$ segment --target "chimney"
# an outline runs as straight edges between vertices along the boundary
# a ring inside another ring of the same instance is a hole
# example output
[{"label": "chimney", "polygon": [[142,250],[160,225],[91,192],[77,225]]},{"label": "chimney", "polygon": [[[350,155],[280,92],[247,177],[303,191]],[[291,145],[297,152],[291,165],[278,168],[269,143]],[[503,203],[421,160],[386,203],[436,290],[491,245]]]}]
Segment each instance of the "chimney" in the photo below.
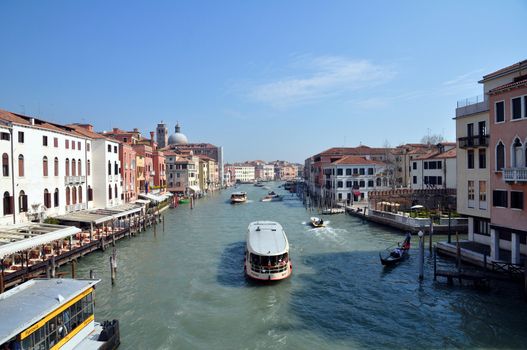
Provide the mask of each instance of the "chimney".
[{"label": "chimney", "polygon": [[90,124],[74,124],[76,125],[83,128],[89,130],[87,131],[93,132],[93,126]]},{"label": "chimney", "polygon": [[113,128],[113,133],[117,133],[119,130],[118,128]]},{"label": "chimney", "polygon": [[134,133],[138,133],[139,132],[138,128],[134,128],[133,131]]},{"label": "chimney", "polygon": [[30,116],[29,121],[31,125],[35,125],[35,119],[31,117]]}]

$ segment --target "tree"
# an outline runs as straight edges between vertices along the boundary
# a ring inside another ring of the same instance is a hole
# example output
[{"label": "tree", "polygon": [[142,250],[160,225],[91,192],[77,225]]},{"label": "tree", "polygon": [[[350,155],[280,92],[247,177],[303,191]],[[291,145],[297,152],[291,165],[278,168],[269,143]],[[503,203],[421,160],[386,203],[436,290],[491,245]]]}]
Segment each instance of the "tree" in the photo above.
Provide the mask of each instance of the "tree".
[{"label": "tree", "polygon": [[436,134],[429,135],[422,136],[421,143],[431,145],[435,145],[444,141],[444,137],[442,135]]}]

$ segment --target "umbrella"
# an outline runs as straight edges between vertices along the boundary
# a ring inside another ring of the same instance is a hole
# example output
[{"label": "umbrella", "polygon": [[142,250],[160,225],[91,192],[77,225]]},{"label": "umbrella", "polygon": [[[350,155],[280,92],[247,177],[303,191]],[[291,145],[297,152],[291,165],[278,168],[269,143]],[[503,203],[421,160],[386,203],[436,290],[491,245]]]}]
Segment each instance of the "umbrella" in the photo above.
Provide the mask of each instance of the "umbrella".
[{"label": "umbrella", "polygon": [[425,207],[421,205],[415,205],[410,208],[411,209],[413,210],[414,209],[421,209]]}]

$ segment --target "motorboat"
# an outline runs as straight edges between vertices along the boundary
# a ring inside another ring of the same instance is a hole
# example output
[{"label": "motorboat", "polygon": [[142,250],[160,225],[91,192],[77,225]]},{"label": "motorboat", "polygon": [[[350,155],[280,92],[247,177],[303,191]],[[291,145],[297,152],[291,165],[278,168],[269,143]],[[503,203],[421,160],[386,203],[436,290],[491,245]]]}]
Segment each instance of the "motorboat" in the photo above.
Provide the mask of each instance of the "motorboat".
[{"label": "motorboat", "polygon": [[310,220],[311,225],[316,228],[324,227],[326,224],[323,219],[316,217],[311,217]]},{"label": "motorboat", "polygon": [[248,229],[246,242],[245,261],[244,267],[246,275],[251,278],[258,280],[271,281],[281,280],[289,277],[292,273],[292,265],[289,254],[289,245],[287,237],[283,228],[279,223],[271,221],[257,221],[249,224]]},{"label": "motorboat", "polygon": [[233,204],[246,202],[247,200],[247,193],[245,192],[235,192],[231,194],[231,203]]}]

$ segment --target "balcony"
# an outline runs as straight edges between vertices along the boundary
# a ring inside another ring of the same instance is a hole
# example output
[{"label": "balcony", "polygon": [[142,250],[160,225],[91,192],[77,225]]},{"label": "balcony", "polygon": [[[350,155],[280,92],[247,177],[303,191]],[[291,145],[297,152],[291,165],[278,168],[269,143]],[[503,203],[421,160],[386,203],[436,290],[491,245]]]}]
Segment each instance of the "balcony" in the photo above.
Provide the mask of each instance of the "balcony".
[{"label": "balcony", "polygon": [[84,176],[65,176],[65,185],[82,184],[86,182],[86,177]]},{"label": "balcony", "polygon": [[527,167],[523,167],[521,168],[504,168],[503,171],[503,180],[507,182],[527,182]]},{"label": "balcony", "polygon": [[66,205],[66,210],[67,212],[78,211],[87,209],[87,204],[85,203],[76,203],[78,204]]},{"label": "balcony", "polygon": [[489,101],[484,98],[485,97],[480,95],[475,97],[465,99],[457,102],[456,114],[456,118],[478,113],[484,112],[489,110]]},{"label": "balcony", "polygon": [[459,148],[471,148],[484,147],[488,147],[489,141],[489,135],[485,135],[479,136],[470,136],[458,138],[459,144]]}]

